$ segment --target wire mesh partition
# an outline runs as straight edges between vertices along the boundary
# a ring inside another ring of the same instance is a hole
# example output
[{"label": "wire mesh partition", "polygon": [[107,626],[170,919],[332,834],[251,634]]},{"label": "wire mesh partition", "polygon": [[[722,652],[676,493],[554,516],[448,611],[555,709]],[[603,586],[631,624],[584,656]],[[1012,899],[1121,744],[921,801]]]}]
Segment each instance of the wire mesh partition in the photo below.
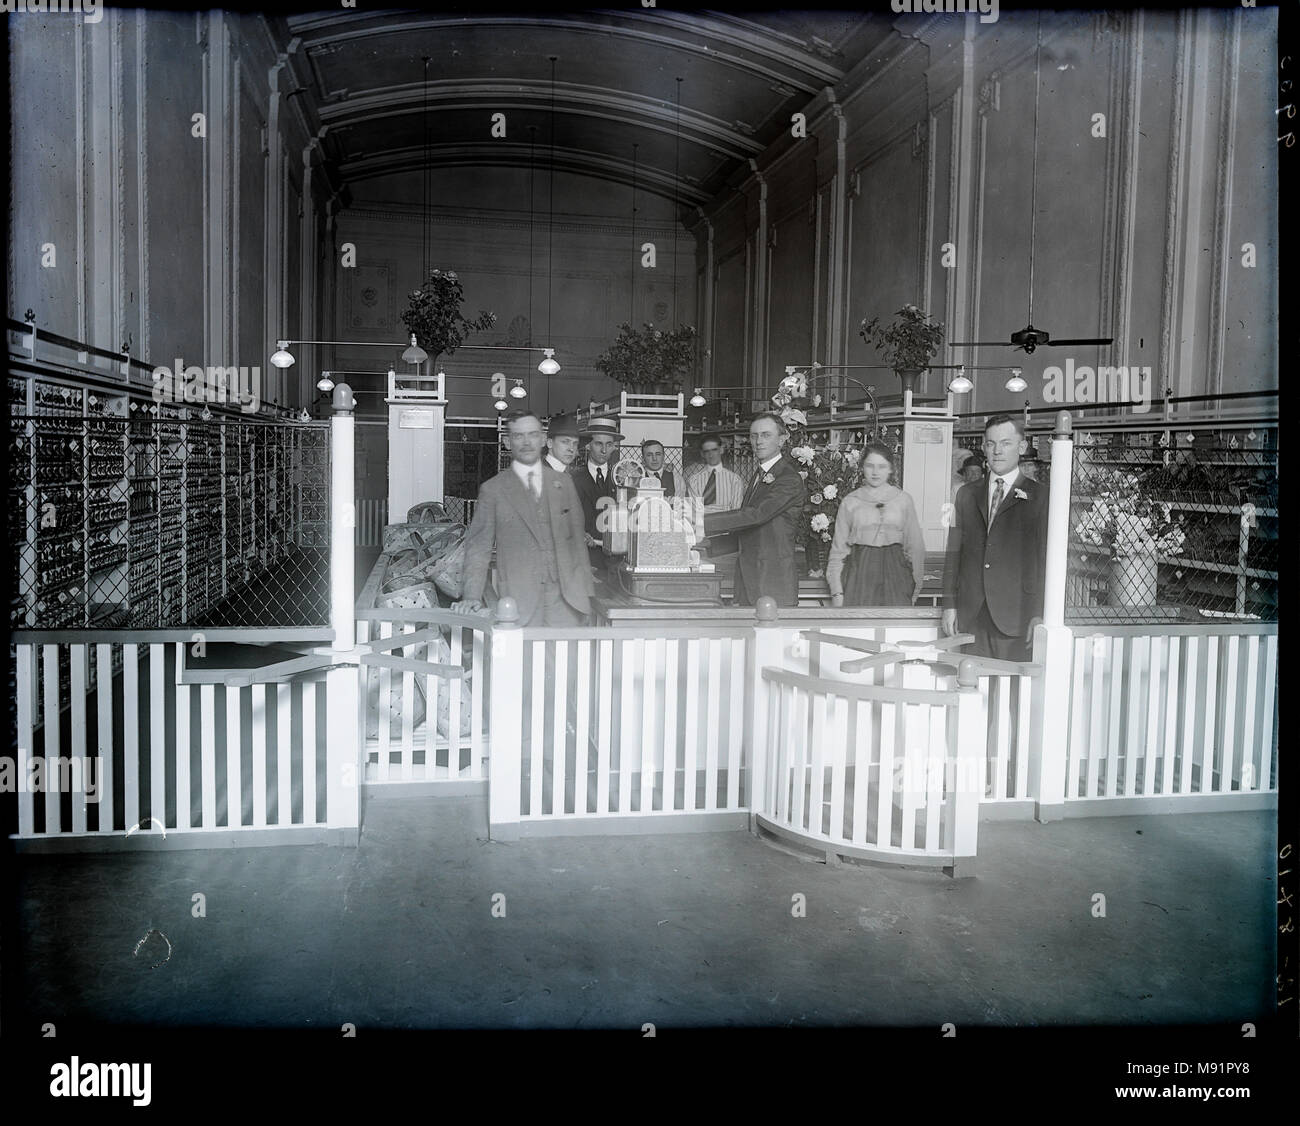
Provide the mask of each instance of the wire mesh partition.
[{"label": "wire mesh partition", "polygon": [[1168,428],[1076,434],[1072,487],[1066,605],[1067,621],[1095,623],[1101,621],[1129,622],[1236,617],[1276,621],[1278,584],[1277,427],[1244,425],[1236,428],[1185,430]]},{"label": "wire mesh partition", "polygon": [[126,401],[107,399],[105,413],[91,413],[89,394],[62,413],[10,414],[10,539],[16,548],[11,583],[11,629],[164,628],[215,626],[319,626],[329,624],[329,425],[186,419],[170,408],[128,410]]}]

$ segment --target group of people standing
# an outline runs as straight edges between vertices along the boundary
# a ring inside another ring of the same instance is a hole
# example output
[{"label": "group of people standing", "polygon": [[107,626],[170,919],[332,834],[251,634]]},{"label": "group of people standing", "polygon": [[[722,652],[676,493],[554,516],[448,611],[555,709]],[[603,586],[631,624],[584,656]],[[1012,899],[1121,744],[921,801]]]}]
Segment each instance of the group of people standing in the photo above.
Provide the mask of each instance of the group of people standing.
[{"label": "group of people standing", "polygon": [[[548,433],[537,416],[521,410],[506,418],[506,439],[512,466],[483,484],[466,541],[464,597],[453,608],[470,614],[481,610],[489,563],[495,550],[499,593],[516,599],[522,625],[581,625],[589,616],[595,576],[606,573],[598,515],[615,497],[613,456],[623,438],[614,419],[595,418],[580,432],[571,418],[554,419]],[[944,569],[942,628],[949,637],[963,631],[976,637],[969,652],[1011,660],[1028,660],[1033,625],[1041,616],[1046,544],[1046,489],[1019,467],[1028,446],[1020,420],[1001,414],[987,421],[982,445],[988,472],[972,473],[957,490],[945,522],[949,525]],[[797,534],[808,492],[804,474],[784,449],[789,433],[780,415],[765,412],[752,420],[748,436],[756,467],[748,483],[722,464],[722,442],[713,435],[701,440],[701,461],[680,476],[666,465],[663,443],[651,440],[641,444],[642,464],[668,496],[691,496],[701,502],[705,540],[735,533],[737,552],[734,604],[747,607],[766,594],[780,606],[798,605]],[[894,455],[886,446],[873,444],[862,451],[862,483],[840,501],[826,572],[833,606],[901,606],[914,604],[924,581],[925,543],[913,499],[894,482]],[[582,438],[588,439],[584,460],[578,461]]]}]

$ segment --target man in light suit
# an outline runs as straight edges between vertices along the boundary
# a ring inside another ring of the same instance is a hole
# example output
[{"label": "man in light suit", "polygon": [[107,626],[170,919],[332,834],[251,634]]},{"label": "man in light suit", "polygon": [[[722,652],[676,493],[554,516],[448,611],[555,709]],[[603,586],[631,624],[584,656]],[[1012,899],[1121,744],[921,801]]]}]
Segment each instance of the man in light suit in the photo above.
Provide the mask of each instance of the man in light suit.
[{"label": "man in light suit", "polygon": [[798,578],[795,566],[796,532],[807,497],[806,486],[793,462],[782,454],[788,431],[780,415],[765,412],[754,419],[750,427],[750,441],[757,467],[737,510],[704,514],[703,523],[706,537],[736,531],[739,553],[733,604],[748,607],[764,594],[774,598],[778,606],[798,606]]},{"label": "man in light suit", "polygon": [[983,479],[963,485],[957,494],[946,550],[942,628],[947,637],[960,632],[974,633],[975,641],[967,647],[968,653],[1015,661],[1030,661],[1033,628],[1041,619],[1043,609],[1048,489],[1019,470],[1019,462],[1027,447],[1021,420],[1008,415],[997,415],[987,421],[983,445],[989,472]]},{"label": "man in light suit", "polygon": [[495,547],[499,597],[510,596],[517,602],[520,625],[564,626],[586,624],[594,588],[585,550],[583,511],[572,479],[540,461],[545,437],[537,415],[520,411],[508,417],[507,438],[512,456],[512,465],[483,484],[466,538],[463,598],[452,606],[455,611],[468,614],[481,612],[489,562]]}]

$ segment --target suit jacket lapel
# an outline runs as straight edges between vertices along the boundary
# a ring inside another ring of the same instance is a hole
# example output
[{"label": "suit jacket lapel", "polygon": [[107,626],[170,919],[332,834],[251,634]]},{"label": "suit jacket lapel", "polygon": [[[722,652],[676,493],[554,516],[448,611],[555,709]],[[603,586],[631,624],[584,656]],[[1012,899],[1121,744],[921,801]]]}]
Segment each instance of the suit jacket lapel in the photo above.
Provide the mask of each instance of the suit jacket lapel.
[{"label": "suit jacket lapel", "polygon": [[998,514],[1015,504],[1022,503],[1020,499],[1016,497],[1016,490],[1026,493],[1026,497],[1031,496],[1034,486],[1022,471],[1012,486],[1007,492],[998,510]]},{"label": "suit jacket lapel", "polygon": [[988,529],[989,483],[991,479],[987,474],[981,481],[979,490],[977,490],[976,501],[983,527]]}]

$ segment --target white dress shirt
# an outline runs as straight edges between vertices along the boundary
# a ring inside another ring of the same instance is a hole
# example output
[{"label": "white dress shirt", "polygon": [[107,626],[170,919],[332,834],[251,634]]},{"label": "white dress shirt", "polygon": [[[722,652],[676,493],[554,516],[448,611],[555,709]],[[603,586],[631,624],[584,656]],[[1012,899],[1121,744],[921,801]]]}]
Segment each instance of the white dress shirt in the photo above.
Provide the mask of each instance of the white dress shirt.
[{"label": "white dress shirt", "polygon": [[[1016,481],[1021,473],[1018,466],[1001,476],[1004,491],[1001,504],[1005,504],[1006,500],[1011,496]],[[986,496],[986,511],[990,510],[995,492],[998,476],[990,474]]]},{"label": "white dress shirt", "polygon": [[549,452],[545,456],[545,460],[555,471],[563,473],[567,472],[568,467]]},{"label": "white dress shirt", "polygon": [[588,471],[592,478],[593,482],[599,483],[598,476],[598,471],[604,471],[607,485],[610,480],[611,466],[607,463],[602,466],[598,466],[588,459],[587,464]]},{"label": "white dress shirt", "polygon": [[[542,493],[543,472],[540,460],[532,465],[526,465],[519,461],[512,460],[511,467],[524,485],[539,499]],[[536,475],[536,485],[529,484],[532,473]]]}]

